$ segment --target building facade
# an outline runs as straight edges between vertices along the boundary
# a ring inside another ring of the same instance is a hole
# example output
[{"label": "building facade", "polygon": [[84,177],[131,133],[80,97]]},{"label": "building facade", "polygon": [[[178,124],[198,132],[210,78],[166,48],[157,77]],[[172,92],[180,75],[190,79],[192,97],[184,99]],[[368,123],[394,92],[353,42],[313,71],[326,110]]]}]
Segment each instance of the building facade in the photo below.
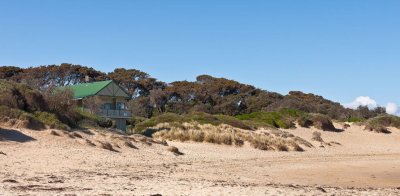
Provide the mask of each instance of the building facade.
[{"label": "building facade", "polygon": [[130,98],[129,94],[125,90],[112,80],[105,81],[94,82],[68,86],[69,89],[71,89],[74,95],[74,100],[76,100],[79,106],[84,110],[97,115],[103,118],[112,120],[115,124],[116,128],[123,131],[126,131],[127,120],[133,116],[127,107],[127,102]]}]

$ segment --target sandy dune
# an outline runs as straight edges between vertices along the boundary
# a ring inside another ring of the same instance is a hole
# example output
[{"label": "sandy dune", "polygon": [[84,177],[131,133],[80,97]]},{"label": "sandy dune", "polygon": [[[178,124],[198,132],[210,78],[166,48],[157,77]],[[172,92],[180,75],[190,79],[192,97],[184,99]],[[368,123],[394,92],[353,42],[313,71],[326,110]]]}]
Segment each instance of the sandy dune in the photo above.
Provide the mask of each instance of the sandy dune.
[{"label": "sandy dune", "polygon": [[[311,141],[313,129],[299,128],[288,131],[311,142],[316,148],[305,148],[306,152],[273,152],[254,149],[249,146],[237,147],[200,143],[190,143],[168,142],[170,146],[176,146],[185,155],[177,156],[167,150],[168,146],[138,137],[125,137],[109,133],[101,134],[94,132],[74,135],[52,130],[39,131],[7,129],[0,132],[0,171],[0,195],[30,194],[37,195],[91,195],[96,194],[133,195],[272,195],[400,195],[400,130],[391,128],[392,133],[388,135],[368,132],[357,126],[353,126],[342,133],[322,132],[322,138],[326,143],[321,147],[321,142]],[[105,142],[109,142],[116,152],[103,149]],[[126,141],[131,142],[134,146],[127,146]]]}]

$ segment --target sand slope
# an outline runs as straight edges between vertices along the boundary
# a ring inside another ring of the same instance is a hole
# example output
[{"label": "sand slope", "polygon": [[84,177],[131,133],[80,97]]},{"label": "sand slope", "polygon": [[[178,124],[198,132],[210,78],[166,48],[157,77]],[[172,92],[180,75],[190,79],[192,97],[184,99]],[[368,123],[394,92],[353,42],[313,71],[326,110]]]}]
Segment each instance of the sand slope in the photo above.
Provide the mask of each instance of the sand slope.
[{"label": "sand slope", "polygon": [[[318,130],[298,128],[288,132],[312,142],[315,148],[305,148],[306,152],[274,152],[257,150],[248,146],[238,147],[200,143],[190,143],[168,142],[168,144],[178,147],[185,155],[177,156],[167,150],[167,146],[137,137],[128,138],[109,133],[101,134],[92,131],[92,134],[78,133],[82,138],[56,131],[59,136],[51,134],[51,130],[39,131],[9,129],[0,133],[0,156],[0,195],[31,194],[38,195],[64,195],[68,194],[85,195],[101,194],[132,195],[150,195],[154,194],[171,195],[312,195],[330,195],[334,194],[345,195],[400,195],[400,131],[391,127],[392,134],[387,135],[364,131],[361,127],[353,126],[344,132],[338,133],[322,132],[322,137],[326,143],[335,142],[330,145],[311,141],[312,132]],[[104,142],[109,142],[118,153],[101,148]],[[131,141],[136,148],[126,146],[124,141]],[[91,141],[96,147],[86,141]]]}]

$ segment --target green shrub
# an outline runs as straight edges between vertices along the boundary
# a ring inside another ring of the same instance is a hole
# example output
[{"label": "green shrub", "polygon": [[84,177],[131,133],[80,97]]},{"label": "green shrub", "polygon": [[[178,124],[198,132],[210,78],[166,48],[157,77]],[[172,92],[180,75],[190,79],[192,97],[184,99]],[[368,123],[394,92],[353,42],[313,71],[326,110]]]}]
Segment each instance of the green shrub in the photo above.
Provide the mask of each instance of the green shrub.
[{"label": "green shrub", "polygon": [[98,121],[99,119],[100,118],[96,115],[89,112],[85,111],[80,108],[77,108],[75,109],[78,114],[79,114],[81,119],[85,119],[94,121]]},{"label": "green shrub", "polygon": [[147,128],[156,126],[158,123],[156,121],[155,117],[152,118],[147,120],[136,125],[135,128],[135,133],[140,133]]},{"label": "green shrub", "polygon": [[58,129],[67,130],[70,128],[68,126],[60,121],[55,114],[53,114],[46,112],[35,112],[34,115],[37,120],[46,125],[50,128],[54,129]]},{"label": "green shrub", "polygon": [[391,126],[392,127],[400,128],[400,117],[389,115],[382,115],[368,120],[366,124],[379,125],[387,127]]},{"label": "green shrub", "polygon": [[294,127],[294,123],[297,119],[302,117],[306,115],[305,113],[297,110],[291,109],[283,109],[277,112],[255,112],[248,114],[242,114],[235,117],[239,119],[244,121],[249,124],[248,125],[252,126],[261,127],[267,127],[282,128],[286,129]]},{"label": "green shrub", "polygon": [[97,124],[101,127],[105,128],[109,128],[113,127],[113,121],[110,119],[103,118],[99,118],[97,121]]},{"label": "green shrub", "polygon": [[253,128],[250,126],[246,124],[240,120],[236,118],[231,116],[221,115],[215,115],[221,123],[218,124],[227,124],[237,128],[248,130],[252,130]]},{"label": "green shrub", "polygon": [[356,123],[357,122],[361,122],[365,121],[365,119],[356,117],[348,117],[350,118],[346,119],[346,122],[352,122]]},{"label": "green shrub", "polygon": [[297,120],[297,121],[299,125],[299,126],[303,127],[308,128],[313,125],[313,122],[310,116],[301,116],[303,117],[299,117]]},{"label": "green shrub", "polygon": [[314,114],[312,118],[313,126],[318,129],[325,131],[337,131],[339,130],[335,128],[331,120],[328,116],[320,114]]},{"label": "green shrub", "polygon": [[143,117],[138,116],[134,116],[130,119],[129,120],[129,121],[131,125],[135,125],[145,121],[148,119]]},{"label": "green shrub", "polygon": [[4,118],[7,117],[12,119],[16,119],[25,120],[28,118],[28,115],[24,112],[23,111],[18,109],[10,108],[6,106],[1,105],[0,108],[0,117]]},{"label": "green shrub", "polygon": [[[9,81],[1,80],[0,83],[0,105],[13,109],[12,112],[19,110],[23,111],[23,115],[30,114],[28,122],[34,123],[34,118],[37,116],[46,123],[50,123],[50,126],[59,126],[64,127],[65,123],[71,126],[76,126],[81,116],[75,109],[76,107],[75,103],[72,99],[73,95],[72,91],[66,90],[59,90],[49,87],[44,93],[27,85],[21,83],[17,83]],[[10,118],[19,119],[21,117],[15,117],[16,114],[4,114]],[[57,123],[55,119],[61,121],[64,125]],[[48,114],[54,114],[56,118],[54,118]],[[47,114],[41,114],[41,112],[47,112]]]},{"label": "green shrub", "polygon": [[39,121],[36,117],[31,114],[21,110],[13,108],[10,108],[6,106],[1,106],[0,104],[0,121],[5,122],[11,122],[14,120],[18,120],[22,122],[23,123],[21,125],[25,128],[31,129],[38,130],[45,128],[43,123]]},{"label": "green shrub", "polygon": [[0,81],[0,105],[6,106],[10,108],[18,109],[23,110],[30,112],[47,109],[46,107],[46,103],[42,94],[37,90],[32,89],[26,85],[21,84],[7,81]]},{"label": "green shrub", "polygon": [[389,115],[382,115],[370,119],[365,122],[366,129],[368,130],[377,132],[382,133],[390,133],[390,131],[386,128],[389,127],[393,127],[400,128],[400,117]]},{"label": "green shrub", "polygon": [[282,117],[276,112],[254,112],[254,113],[238,115],[238,116],[235,117],[237,118],[253,125],[260,126],[274,127],[277,128],[281,127],[283,123],[281,120]]},{"label": "green shrub", "polygon": [[79,116],[77,119],[78,123],[78,127],[83,128],[90,128],[95,129],[99,127],[98,122],[99,121],[99,117],[98,116],[83,110],[81,109],[83,108],[75,108],[77,114],[78,112]]}]

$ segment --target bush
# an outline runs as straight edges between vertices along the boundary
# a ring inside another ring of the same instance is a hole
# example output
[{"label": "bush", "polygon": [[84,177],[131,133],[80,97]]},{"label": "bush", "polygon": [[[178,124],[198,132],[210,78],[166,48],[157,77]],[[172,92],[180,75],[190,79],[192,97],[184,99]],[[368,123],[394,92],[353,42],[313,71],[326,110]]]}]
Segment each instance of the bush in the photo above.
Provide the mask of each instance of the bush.
[{"label": "bush", "polygon": [[7,118],[7,117],[12,119],[16,119],[25,120],[30,116],[25,112],[21,110],[7,107],[7,106],[0,105],[0,117],[3,118]]},{"label": "bush", "polygon": [[92,121],[96,122],[98,121],[100,117],[99,117],[96,115],[86,111],[81,108],[76,108],[75,110],[79,115],[81,119],[91,120]]},{"label": "bush", "polygon": [[[59,89],[49,88],[46,92],[42,93],[38,90],[33,89],[27,85],[6,81],[0,81],[0,105],[16,110],[24,111],[24,115],[30,114],[30,123],[35,123],[31,118],[40,118],[39,120],[50,126],[60,126],[60,128],[65,128],[65,124],[72,126],[77,126],[77,121],[79,120],[80,116],[75,109],[75,103],[72,99],[72,92],[66,89],[62,90]],[[9,114],[11,119],[16,117],[12,117],[13,114]],[[57,120],[62,122],[61,125]],[[51,116],[52,113],[56,116]]]},{"label": "bush", "polygon": [[183,153],[179,151],[179,149],[177,147],[171,146],[169,148],[168,146],[168,151],[172,152],[173,153],[178,156],[179,155],[183,155]]},{"label": "bush", "polygon": [[43,123],[41,122],[31,114],[21,110],[7,107],[5,106],[0,106],[0,122],[8,123],[12,126],[16,125],[21,126],[25,128],[36,130],[40,130],[45,128]]},{"label": "bush", "polygon": [[357,122],[361,122],[365,121],[365,119],[356,117],[351,117],[347,119],[346,118],[346,122],[352,122],[356,123]]},{"label": "bush", "polygon": [[67,89],[59,89],[49,88],[44,94],[45,99],[48,107],[48,112],[53,113],[55,114],[60,121],[72,127],[77,127],[78,125],[78,121],[82,118],[81,114],[77,109],[76,103],[73,99],[73,93],[71,90]]},{"label": "bush", "polygon": [[367,123],[367,124],[372,125],[380,125],[386,127],[393,127],[400,128],[400,117],[389,115],[382,115],[368,120]]},{"label": "bush", "polygon": [[321,133],[320,132],[316,132],[316,131],[312,133],[312,140],[320,142],[324,142],[321,136]]},{"label": "bush", "polygon": [[245,124],[245,123],[238,119],[234,117],[223,115],[215,115],[218,119],[219,121],[218,125],[221,124],[225,124],[238,128],[246,130],[252,130],[252,127],[249,126]]},{"label": "bush", "polygon": [[344,130],[350,128],[352,126],[349,124],[345,123],[343,126],[343,128]]},{"label": "bush", "polygon": [[6,106],[10,108],[18,109],[28,111],[26,112],[31,112],[39,110],[46,110],[46,103],[43,96],[38,90],[34,90],[25,85],[20,84],[11,82],[4,81],[0,81],[0,105]]},{"label": "bush", "polygon": [[389,134],[391,133],[388,129],[387,127],[380,125],[368,125],[364,128],[367,130],[372,131],[378,133],[382,133]]},{"label": "bush", "polygon": [[103,118],[100,118],[97,120],[97,124],[101,127],[106,128],[110,128],[114,125],[113,124],[112,120]]},{"label": "bush", "polygon": [[365,122],[366,128],[368,130],[380,133],[390,133],[390,131],[386,128],[389,127],[393,127],[400,128],[400,117],[389,115],[381,115],[370,119]]},{"label": "bush", "polygon": [[314,128],[320,129],[324,131],[338,131],[334,126],[332,122],[328,116],[323,115],[319,114],[315,114],[312,118]]},{"label": "bush", "polygon": [[306,115],[305,113],[297,110],[289,109],[281,109],[280,111],[276,112],[255,112],[248,114],[244,114],[236,116],[237,119],[243,120],[250,125],[257,127],[265,127],[282,128],[286,129],[291,128],[295,126],[294,123],[296,119],[301,118]]},{"label": "bush", "polygon": [[130,124],[134,126],[134,125],[138,124],[147,120],[147,118],[142,117],[138,116],[134,116],[129,120]]},{"label": "bush", "polygon": [[309,117],[303,116],[299,118],[298,117],[297,123],[298,121],[299,126],[303,127],[308,128],[313,125],[313,122]]},{"label": "bush", "polygon": [[57,118],[55,114],[53,114],[46,112],[35,112],[34,115],[36,118],[38,120],[47,126],[52,129],[57,129],[68,130],[69,128],[68,126],[63,123]]}]

